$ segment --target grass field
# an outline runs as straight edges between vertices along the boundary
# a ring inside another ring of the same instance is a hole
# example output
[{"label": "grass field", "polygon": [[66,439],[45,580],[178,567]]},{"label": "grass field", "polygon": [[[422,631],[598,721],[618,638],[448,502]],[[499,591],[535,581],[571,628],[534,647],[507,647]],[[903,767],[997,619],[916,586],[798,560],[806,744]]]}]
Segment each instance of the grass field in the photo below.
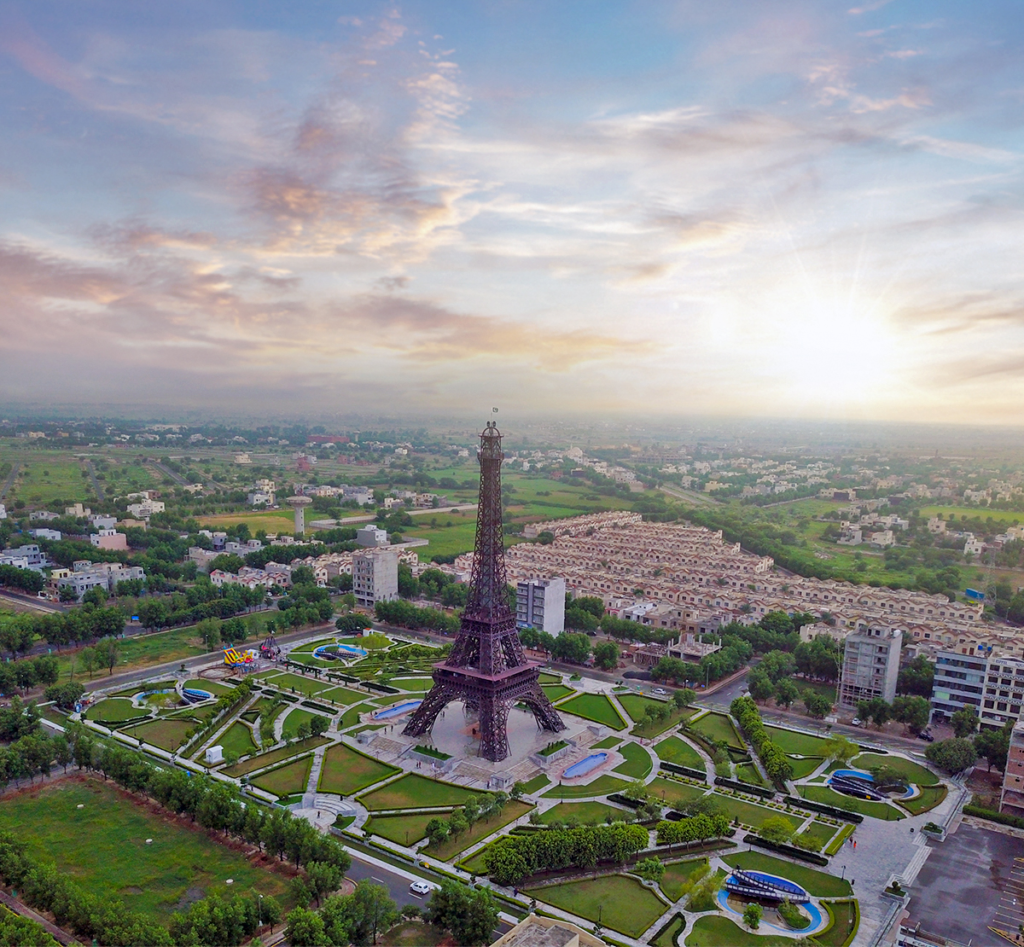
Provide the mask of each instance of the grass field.
[{"label": "grass field", "polygon": [[44,456],[21,462],[16,480],[8,496],[8,506],[15,497],[34,507],[44,507],[56,500],[73,502],[87,499],[93,496],[91,482],[82,475],[84,469],[78,461],[61,454],[55,454],[50,457]]},{"label": "grass field", "polygon": [[922,787],[939,785],[940,781],[939,777],[923,766],[907,759],[893,755],[880,755],[868,753],[862,753],[850,764],[856,768],[870,770],[874,767],[886,765],[899,772],[909,781]]},{"label": "grass field", "polygon": [[818,821],[814,821],[799,835],[820,839],[824,845],[829,842],[839,829],[838,826],[831,825]]},{"label": "grass field", "polygon": [[390,684],[405,691],[414,693],[430,691],[434,683],[432,677],[420,677],[414,678],[393,679]]},{"label": "grass field", "polygon": [[627,725],[606,695],[598,694],[581,694],[561,703],[557,709],[561,712],[570,713],[588,720],[596,722],[615,730],[624,730]]},{"label": "grass field", "polygon": [[632,937],[638,937],[648,929],[667,908],[659,898],[633,878],[616,875],[595,878],[525,890],[530,896],[594,922],[600,921],[603,926]]},{"label": "grass field", "polygon": [[588,785],[576,786],[556,786],[544,793],[545,798],[574,799],[603,796],[624,790],[628,785],[627,781],[606,774],[600,776]]},{"label": "grass field", "polygon": [[858,925],[859,917],[856,902],[852,900],[827,903],[827,908],[834,920],[833,925],[821,934],[815,935],[814,940],[824,947],[841,947],[851,939]]},{"label": "grass field", "polygon": [[411,846],[426,836],[426,824],[435,818],[446,818],[448,814],[435,812],[403,815],[387,815],[371,817],[366,824],[366,829],[370,832],[401,845]]},{"label": "grass field", "polygon": [[503,809],[501,814],[479,820],[468,831],[456,838],[451,838],[439,847],[428,845],[423,851],[436,858],[447,861],[509,823],[513,822],[531,810],[533,806],[527,803],[510,801]]},{"label": "grass field", "polygon": [[804,756],[811,756],[824,757],[826,740],[821,738],[796,732],[782,728],[766,726],[765,730],[773,742],[786,754],[796,754]]},{"label": "grass field", "polygon": [[682,895],[682,888],[698,869],[707,864],[707,858],[690,860],[665,865],[665,873],[660,885],[664,893],[673,901],[678,900]]},{"label": "grass field", "polygon": [[[650,724],[636,723],[632,730],[634,735],[647,739],[653,738],[665,732],[696,713],[696,709],[691,707],[676,708],[670,702],[671,713],[665,720],[656,720]],[[649,707],[660,710],[666,706],[666,702],[653,700],[639,695],[631,694],[618,695],[619,702],[634,721],[643,721],[645,710]]]},{"label": "grass field", "polygon": [[719,915],[700,916],[695,922],[692,929],[685,941],[687,947],[791,947],[796,942],[788,937],[780,935],[759,935],[740,927],[729,918]]},{"label": "grass field", "polygon": [[539,681],[542,685],[547,684],[557,684],[561,683],[562,679],[561,675],[556,674],[549,672],[541,672],[539,676]]},{"label": "grass field", "polygon": [[240,721],[235,721],[226,732],[219,737],[217,741],[223,748],[224,755],[237,758],[255,753],[258,749],[253,739],[251,730]]},{"label": "grass field", "polygon": [[693,768],[699,770],[704,770],[705,762],[696,749],[679,737],[673,736],[658,743],[654,748],[659,758],[665,761]]},{"label": "grass field", "polygon": [[[294,534],[294,515],[290,509],[277,511],[233,513],[204,516],[199,518],[199,522],[205,527],[220,529],[245,523],[249,526],[251,533],[255,534],[260,529],[270,532]],[[315,516],[307,516],[307,520],[318,518]]]},{"label": "grass field", "polygon": [[677,917],[672,922],[659,933],[653,940],[649,942],[653,947],[677,947],[678,939],[686,929],[686,923],[685,918]]},{"label": "grass field", "polygon": [[691,724],[694,730],[713,742],[725,742],[730,746],[741,750],[745,750],[743,742],[727,715],[720,713],[710,713]]},{"label": "grass field", "polygon": [[531,779],[523,784],[524,792],[528,794],[533,794],[542,789],[550,783],[549,777],[545,774],[541,773]]},{"label": "grass field", "polygon": [[231,686],[217,681],[212,681],[201,679],[191,679],[184,682],[183,688],[194,689],[198,689],[206,691],[217,697],[229,693],[235,689]]},{"label": "grass field", "polygon": [[920,796],[905,801],[901,800],[896,803],[913,815],[917,815],[936,807],[944,800],[947,794],[947,788],[943,785],[922,787]]},{"label": "grass field", "polygon": [[187,719],[164,719],[151,720],[137,726],[131,724],[124,732],[145,742],[172,752],[178,749],[186,741],[186,734],[196,726],[195,722]]},{"label": "grass field", "polygon": [[634,723],[641,720],[648,709],[656,712],[668,706],[673,706],[667,701],[654,699],[637,694],[624,693],[615,695],[623,708]]},{"label": "grass field", "polygon": [[481,791],[476,792],[451,784],[426,778],[417,774],[410,773],[390,784],[361,797],[360,801],[371,811],[394,809],[429,807],[452,807],[462,805],[469,796],[486,796],[490,794]]},{"label": "grass field", "polygon": [[813,896],[836,898],[849,896],[853,891],[850,882],[830,874],[757,852],[739,852],[723,856],[723,861],[734,868],[766,872],[791,880],[802,886]]},{"label": "grass field", "polygon": [[667,805],[679,808],[683,807],[704,795],[707,790],[703,788],[660,777],[653,780],[648,786],[653,796],[663,798]]},{"label": "grass field", "polygon": [[[401,534],[407,538],[425,538],[429,544],[425,547],[417,547],[416,551],[421,561],[425,562],[438,555],[445,556],[456,555],[473,551],[476,525],[474,511],[455,513],[439,510],[436,517],[440,524],[451,522],[451,526],[442,525],[437,528],[430,528],[429,523],[430,517],[417,517],[415,526],[403,529]],[[506,538],[506,547],[512,543]]]},{"label": "grass field", "polygon": [[367,704],[359,704],[348,707],[342,716],[338,725],[340,729],[344,730],[359,723],[359,718],[361,714],[367,712],[371,707]]},{"label": "grass field", "polygon": [[308,710],[298,708],[292,710],[284,719],[282,730],[282,736],[286,740],[295,738],[298,732],[300,726],[304,723],[309,723],[317,714]]},{"label": "grass field", "polygon": [[574,693],[574,689],[560,684],[552,684],[548,685],[542,685],[542,689],[548,697],[550,701],[555,702],[570,696]]},{"label": "grass field", "polygon": [[227,768],[224,771],[226,775],[237,778],[258,769],[272,765],[276,763],[330,742],[327,737],[318,737],[266,752],[250,759]]},{"label": "grass field", "polygon": [[612,771],[634,779],[643,779],[651,772],[652,764],[649,753],[637,743],[629,742],[623,744],[619,751],[626,760]]},{"label": "grass field", "polygon": [[758,786],[764,786],[768,784],[762,777],[756,766],[752,763],[744,763],[736,766],[735,771],[736,779],[742,782]]},{"label": "grass field", "polygon": [[793,772],[792,779],[800,779],[809,776],[822,764],[823,759],[816,757],[807,757],[797,758],[789,755],[788,759],[792,767]]},{"label": "grass field", "polygon": [[[119,659],[114,669],[119,672],[205,654],[208,650],[197,640],[194,625],[162,632],[146,633],[118,641]],[[72,660],[75,654],[65,651],[57,656],[59,673],[61,682],[69,678]],[[78,679],[84,679],[79,667],[76,672]]]},{"label": "grass field", "polygon": [[548,825],[557,820],[564,822],[573,817],[582,825],[605,823],[607,814],[619,818],[628,817],[629,813],[624,810],[615,808],[604,803],[595,801],[575,803],[559,803],[540,815],[542,824]]},{"label": "grass field", "polygon": [[887,804],[854,798],[837,792],[826,786],[803,785],[797,787],[801,796],[811,800],[887,821],[897,821],[904,818],[903,814],[897,809]]},{"label": "grass field", "polygon": [[300,693],[308,697],[332,687],[332,683],[324,679],[318,680],[312,676],[308,677],[290,673],[284,673],[266,680],[266,684],[286,692],[295,692]]},{"label": "grass field", "polygon": [[313,759],[312,753],[304,757],[285,764],[278,768],[253,778],[252,784],[279,797],[294,794],[301,794],[306,790]]},{"label": "grass field", "polygon": [[326,750],[317,789],[321,792],[351,795],[400,771],[396,768],[373,759],[349,747],[339,743]]},{"label": "grass field", "polygon": [[[284,877],[253,867],[244,856],[207,838],[206,834],[173,824],[139,806],[108,784],[90,780],[57,782],[7,798],[0,808],[0,827],[15,832],[27,846],[30,856],[45,862],[57,860],[61,871],[74,877],[86,890],[100,897],[119,897],[128,907],[164,924],[180,906],[188,889],[197,888],[205,895],[227,895],[232,889],[276,896],[287,911],[295,904]],[[234,879],[234,886],[224,885],[228,878]]]},{"label": "grass field", "polygon": [[778,810],[771,809],[718,793],[714,793],[711,798],[722,807],[731,818],[738,818],[743,824],[758,828],[769,818],[781,815]]},{"label": "grass field", "polygon": [[367,695],[344,687],[334,687],[326,691],[317,694],[317,700],[323,702],[329,702],[341,705],[350,705],[365,699]]},{"label": "grass field", "polygon": [[114,697],[102,700],[89,708],[83,716],[100,724],[118,724],[139,717],[148,715],[148,710],[135,708],[130,699]]}]

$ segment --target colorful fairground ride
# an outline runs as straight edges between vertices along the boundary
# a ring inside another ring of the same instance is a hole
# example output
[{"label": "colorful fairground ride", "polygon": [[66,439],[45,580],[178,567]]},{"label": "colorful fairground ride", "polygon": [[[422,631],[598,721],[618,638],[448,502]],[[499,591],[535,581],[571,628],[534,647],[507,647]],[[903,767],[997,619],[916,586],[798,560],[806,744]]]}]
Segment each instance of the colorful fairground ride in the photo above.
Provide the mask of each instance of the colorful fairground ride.
[{"label": "colorful fairground ride", "polygon": [[258,666],[259,653],[254,649],[241,650],[233,648],[228,648],[223,651],[225,665],[229,666],[234,670],[246,673],[256,670]]}]

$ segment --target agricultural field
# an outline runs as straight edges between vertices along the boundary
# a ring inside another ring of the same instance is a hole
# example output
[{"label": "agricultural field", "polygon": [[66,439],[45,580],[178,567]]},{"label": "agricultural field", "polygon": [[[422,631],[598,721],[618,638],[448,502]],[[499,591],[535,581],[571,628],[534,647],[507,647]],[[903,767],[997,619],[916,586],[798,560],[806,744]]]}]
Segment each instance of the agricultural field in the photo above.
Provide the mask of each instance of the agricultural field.
[{"label": "agricultural field", "polygon": [[[203,527],[220,530],[243,523],[249,526],[250,531],[253,535],[259,530],[264,530],[269,533],[286,533],[290,535],[294,533],[294,515],[290,509],[277,511],[255,512],[244,512],[203,516],[199,517],[199,521]],[[307,511],[307,521],[316,518]]]},{"label": "agricultural field", "polygon": [[[33,452],[30,459],[26,457],[18,457],[19,469],[14,483],[8,494],[8,504],[15,500],[22,500],[31,508],[39,509],[73,502],[90,500],[94,495],[91,483],[87,477],[85,469],[78,461],[62,453],[57,453],[47,456]],[[51,512],[63,513],[63,509],[55,509]]]},{"label": "agricultural field", "polygon": [[[143,807],[111,785],[89,779],[60,780],[8,798],[0,808],[0,828],[18,833],[32,857],[50,863],[57,857],[62,871],[71,874],[91,894],[121,899],[127,907],[165,925],[173,911],[182,909],[195,894],[225,896],[233,889],[276,897],[287,911],[295,904],[285,877],[253,866],[244,856],[209,839],[203,832],[191,830]],[[228,878],[235,880],[233,887],[225,884]]]}]

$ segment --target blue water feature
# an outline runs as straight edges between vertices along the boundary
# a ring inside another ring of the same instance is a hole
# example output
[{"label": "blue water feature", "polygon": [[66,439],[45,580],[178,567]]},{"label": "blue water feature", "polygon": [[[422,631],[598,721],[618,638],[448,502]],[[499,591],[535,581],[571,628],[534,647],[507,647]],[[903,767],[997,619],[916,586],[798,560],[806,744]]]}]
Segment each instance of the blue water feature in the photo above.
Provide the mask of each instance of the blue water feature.
[{"label": "blue water feature", "polygon": [[862,771],[844,769],[840,769],[831,774],[833,776],[859,778],[870,782],[874,782],[873,776],[869,773]]},{"label": "blue water feature", "polygon": [[209,699],[213,696],[210,692],[204,690],[189,688],[183,688],[182,695],[190,703],[197,702]]},{"label": "blue water feature", "polygon": [[410,712],[419,706],[423,702],[420,700],[408,701],[377,711],[373,715],[373,719],[380,720],[386,719]]},{"label": "blue water feature", "polygon": [[589,773],[606,761],[608,757],[608,753],[600,752],[602,753],[593,754],[573,764],[565,769],[563,773],[563,778],[573,778],[585,775]]},{"label": "blue water feature", "polygon": [[[801,910],[806,912],[810,919],[810,924],[799,932],[801,936],[806,936],[816,931],[823,925],[823,916],[819,907],[811,902],[800,904]],[[743,913],[728,904],[729,891],[723,889],[718,892],[718,903],[725,910],[740,917]],[[761,876],[765,879],[771,879],[771,883],[778,885],[780,883],[800,888],[784,879],[758,872],[748,872],[748,874]],[[772,924],[766,921],[762,921],[762,925],[773,929],[793,933],[790,928]]]},{"label": "blue water feature", "polygon": [[172,693],[177,693],[173,688],[169,689],[163,689],[140,692],[133,695],[132,700],[135,701],[140,702],[151,696]]},{"label": "blue water feature", "polygon": [[319,647],[315,649],[313,653],[315,658],[332,660],[342,655],[349,657],[365,657],[368,653],[366,650],[349,645],[337,644],[332,644]]}]

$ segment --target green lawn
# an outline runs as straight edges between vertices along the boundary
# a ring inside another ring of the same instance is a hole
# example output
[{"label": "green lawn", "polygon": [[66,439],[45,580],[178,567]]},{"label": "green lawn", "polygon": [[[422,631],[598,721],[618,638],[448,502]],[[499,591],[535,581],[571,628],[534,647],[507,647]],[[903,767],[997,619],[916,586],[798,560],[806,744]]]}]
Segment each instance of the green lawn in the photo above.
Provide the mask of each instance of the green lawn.
[{"label": "green lawn", "polygon": [[280,797],[288,795],[305,793],[313,760],[312,754],[304,757],[285,764],[280,767],[260,775],[252,779],[253,785],[272,793]]},{"label": "green lawn", "polygon": [[269,766],[332,741],[325,737],[317,737],[298,742],[290,746],[285,746],[259,755],[225,769],[224,773],[229,776],[237,778],[258,769]]},{"label": "green lawn", "polygon": [[648,709],[656,712],[664,708],[673,706],[670,701],[656,699],[633,693],[625,693],[615,695],[622,706],[634,723],[641,721]]},{"label": "green lawn", "polygon": [[266,681],[268,685],[278,688],[286,692],[298,692],[308,697],[332,687],[331,682],[323,678],[319,680],[311,676],[308,677],[291,673],[284,673]]},{"label": "green lawn", "polygon": [[622,737],[615,735],[611,735],[592,745],[591,749],[595,750],[600,749],[607,749],[615,747],[622,742]]},{"label": "green lawn", "polygon": [[[197,638],[194,625],[167,631],[149,633],[119,640],[119,658],[115,670],[119,672],[205,654],[207,650]],[[69,679],[72,655],[77,652],[64,651],[57,656],[60,682]],[[80,666],[75,673],[79,679],[84,679]]]},{"label": "green lawn", "polygon": [[815,941],[825,947],[842,947],[855,934],[859,919],[856,901],[850,900],[831,902],[827,903],[827,909],[834,919],[833,925],[824,932],[813,937]]},{"label": "green lawn", "polygon": [[370,811],[427,807],[452,807],[462,805],[470,795],[479,797],[489,795],[482,791],[475,791],[415,774],[409,773],[394,782],[361,797],[360,801]]},{"label": "green lawn", "polygon": [[646,749],[633,742],[627,742],[618,750],[626,760],[612,771],[633,779],[643,779],[650,773],[652,766],[651,758]]},{"label": "green lawn", "polygon": [[800,779],[810,776],[822,763],[824,759],[817,757],[805,757],[797,758],[793,756],[787,756],[793,771],[792,779]]},{"label": "green lawn", "polygon": [[870,771],[874,767],[886,765],[899,772],[909,781],[922,787],[939,785],[940,781],[939,777],[922,765],[895,755],[882,755],[867,753],[862,753],[851,763],[852,767]]},{"label": "green lawn", "polygon": [[212,694],[216,697],[232,692],[234,687],[220,682],[201,679],[192,679],[184,682],[183,688],[204,690]]},{"label": "green lawn", "polygon": [[542,773],[523,783],[524,793],[533,795],[551,783],[549,778],[546,774]]},{"label": "green lawn", "polygon": [[594,922],[600,921],[603,926],[631,937],[637,937],[644,933],[668,907],[659,898],[633,878],[617,875],[610,875],[596,878],[524,890],[528,895]]},{"label": "green lawn", "polygon": [[560,684],[550,684],[548,685],[541,685],[544,692],[553,703],[557,701],[565,698],[575,693],[574,689]]},{"label": "green lawn", "polygon": [[237,758],[257,752],[258,748],[253,739],[251,730],[242,722],[236,720],[227,731],[218,738],[217,743],[222,746],[225,757],[230,756]]},{"label": "green lawn", "polygon": [[[162,814],[139,806],[112,785],[89,779],[81,782],[59,781],[6,798],[0,809],[0,828],[13,831],[27,845],[29,856],[44,862],[57,861],[61,872],[73,877],[89,892],[104,899],[117,897],[129,907],[161,923],[167,923],[190,887],[205,895],[226,895],[233,889],[278,897],[286,911],[295,905],[286,878],[252,866],[244,855],[217,843],[201,831],[194,831],[166,820]],[[235,880],[232,887],[224,885],[228,877]]]},{"label": "green lawn", "polygon": [[853,891],[850,882],[830,874],[757,852],[738,852],[723,856],[723,861],[731,867],[747,870],[761,871],[777,875],[801,885],[813,896],[836,898],[849,896]]},{"label": "green lawn", "polygon": [[390,682],[391,686],[399,688],[407,692],[425,692],[430,690],[435,682],[431,677],[419,677],[415,678],[395,679]]},{"label": "green lawn", "polygon": [[542,795],[549,798],[567,799],[603,796],[613,793],[622,791],[629,786],[627,781],[606,774],[601,776],[587,785],[577,786],[566,786],[556,785]]},{"label": "green lawn", "polygon": [[653,796],[663,798],[666,804],[678,808],[684,807],[689,803],[706,794],[706,789],[698,786],[694,786],[676,781],[659,777],[652,781],[648,786]]},{"label": "green lawn", "polygon": [[758,935],[740,927],[729,918],[719,915],[708,915],[697,918],[692,930],[685,940],[686,947],[791,947],[796,942],[791,938],[779,935]]},{"label": "green lawn", "polygon": [[343,705],[352,705],[362,700],[366,699],[367,695],[344,687],[335,687],[320,693],[315,697],[318,701],[338,704]]},{"label": "green lawn", "polygon": [[769,818],[775,816],[786,815],[778,810],[757,805],[719,793],[714,793],[711,798],[722,807],[731,818],[738,818],[740,822],[758,829]]},{"label": "green lawn", "polygon": [[678,939],[686,929],[686,923],[685,918],[677,917],[672,922],[659,933],[650,943],[655,947],[677,947]]},{"label": "green lawn", "polygon": [[456,838],[451,838],[439,847],[429,845],[424,849],[424,853],[445,861],[452,860],[455,856],[504,826],[516,820],[530,811],[534,807],[528,803],[509,801],[500,814],[479,820],[465,833]]},{"label": "green lawn", "polygon": [[600,694],[581,694],[561,703],[557,709],[561,712],[570,713],[606,726],[615,730],[624,730],[627,725],[606,695]]},{"label": "green lawn", "polygon": [[285,718],[282,728],[282,737],[286,740],[292,739],[297,736],[299,727],[304,723],[309,723],[315,715],[324,716],[305,709],[297,708],[291,710]]},{"label": "green lawn", "polygon": [[555,674],[548,672],[540,672],[539,677],[539,681],[541,685],[550,684],[559,684],[563,681],[561,675]]},{"label": "green lawn", "polygon": [[143,709],[135,708],[130,699],[114,697],[99,701],[88,709],[84,715],[86,718],[101,724],[117,724],[148,715],[150,711]]},{"label": "green lawn", "polygon": [[419,814],[375,816],[368,820],[366,827],[370,832],[401,845],[411,846],[426,836],[426,824],[434,818],[446,818],[447,813],[422,813]]},{"label": "green lawn", "polygon": [[185,742],[187,733],[195,728],[195,722],[187,719],[170,719],[166,718],[149,721],[138,726],[132,725],[126,728],[124,732],[143,741],[171,752],[175,751]]},{"label": "green lawn", "polygon": [[913,815],[917,815],[936,807],[946,798],[947,792],[946,785],[922,787],[920,796],[907,800],[898,800],[896,803]]},{"label": "green lawn", "polygon": [[766,786],[767,784],[754,763],[744,763],[736,766],[735,771],[736,777],[739,781],[759,786]]},{"label": "green lawn", "polygon": [[840,828],[839,826],[831,825],[817,821],[813,821],[800,835],[820,839],[824,845],[828,843]]},{"label": "green lawn", "polygon": [[364,703],[348,707],[341,717],[338,727],[342,730],[352,727],[359,723],[361,714],[367,712],[373,708],[368,704]]},{"label": "green lawn", "polygon": [[698,869],[707,864],[707,858],[699,858],[665,865],[665,873],[660,885],[664,893],[674,902],[682,896],[682,887]]},{"label": "green lawn", "polygon": [[728,716],[720,713],[711,713],[692,723],[694,730],[713,742],[725,742],[730,746],[745,752],[745,747],[742,740]]},{"label": "green lawn", "polygon": [[804,785],[797,787],[801,796],[811,800],[887,821],[897,821],[904,818],[903,814],[896,808],[888,804],[855,798],[837,792],[826,786]]},{"label": "green lawn", "polygon": [[337,742],[326,751],[317,787],[318,791],[348,796],[398,773],[399,769],[378,761],[343,744]]},{"label": "green lawn", "polygon": [[473,550],[476,530],[475,516],[472,511],[461,513],[451,513],[444,510],[437,510],[437,521],[442,524],[451,521],[453,525],[449,527],[442,525],[435,529],[419,525],[425,519],[420,517],[415,527],[403,528],[402,535],[408,538],[422,538],[428,540],[429,545],[415,549],[422,562],[428,561],[434,556],[459,555]]},{"label": "green lawn", "polygon": [[625,810],[618,809],[604,803],[595,801],[575,803],[560,803],[540,815],[541,822],[547,825],[556,820],[564,822],[573,817],[582,825],[605,823],[607,814],[617,818],[625,818],[631,814]]},{"label": "green lawn", "polygon": [[766,732],[773,742],[786,754],[797,754],[803,756],[815,756],[824,758],[826,740],[821,738],[796,732],[782,728],[770,726],[765,726]]},{"label": "green lawn", "polygon": [[696,749],[684,740],[676,736],[672,736],[658,743],[654,748],[659,758],[665,761],[703,771],[705,767],[705,762]]}]

